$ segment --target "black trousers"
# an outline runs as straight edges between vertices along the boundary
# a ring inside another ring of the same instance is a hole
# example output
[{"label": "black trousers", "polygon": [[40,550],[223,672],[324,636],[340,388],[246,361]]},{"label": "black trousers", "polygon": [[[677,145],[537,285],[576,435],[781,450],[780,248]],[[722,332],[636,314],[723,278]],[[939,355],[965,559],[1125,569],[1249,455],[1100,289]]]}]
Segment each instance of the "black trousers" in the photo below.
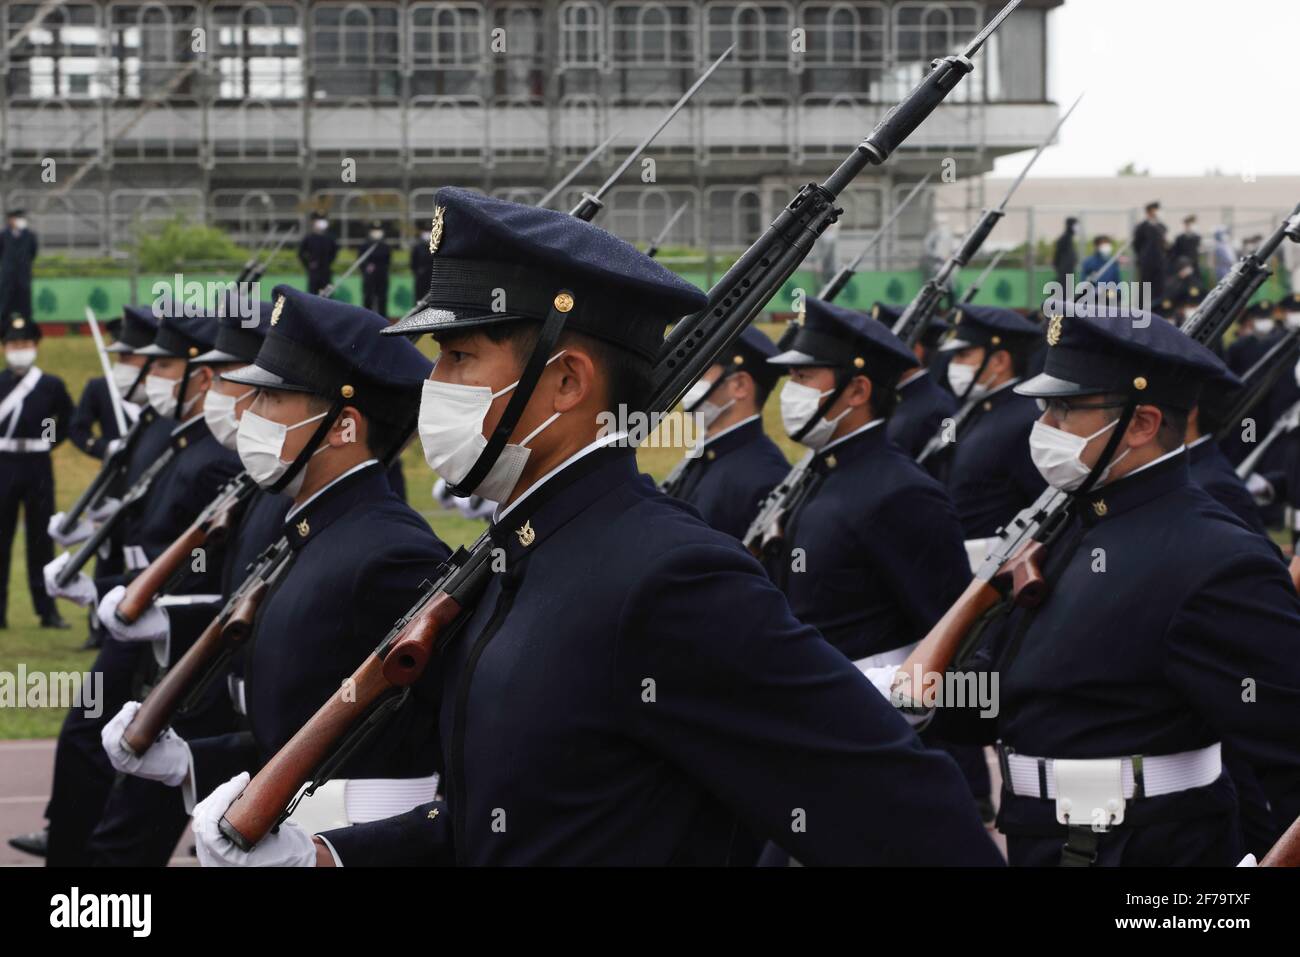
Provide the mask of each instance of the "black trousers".
[{"label": "black trousers", "polygon": [[57,739],[51,795],[46,811],[49,824],[47,866],[86,866],[91,863],[88,847],[89,840],[101,818],[116,776],[101,743],[101,730],[131,697],[143,656],[151,653],[147,645],[122,643],[106,635],[91,670],[101,675],[103,683],[99,714],[90,716],[82,709],[72,708],[67,714]]},{"label": "black trousers", "polygon": [[0,332],[8,328],[13,314],[17,313],[30,320],[32,316],[32,290],[30,276],[24,281],[7,280],[0,282]]},{"label": "black trousers", "polygon": [[0,620],[6,620],[11,555],[20,507],[23,513],[25,532],[28,585],[34,609],[40,617],[53,613],[56,605],[45,591],[42,568],[54,558],[54,548],[47,529],[54,507],[54,484],[50,455],[46,453],[0,453]]},{"label": "black trousers", "polygon": [[386,278],[382,281],[363,280],[363,307],[387,318],[388,288],[388,282]]},{"label": "black trousers", "polygon": [[322,271],[308,271],[307,278],[308,292],[313,295],[317,294],[326,286],[330,284],[331,278],[331,271],[327,269]]}]

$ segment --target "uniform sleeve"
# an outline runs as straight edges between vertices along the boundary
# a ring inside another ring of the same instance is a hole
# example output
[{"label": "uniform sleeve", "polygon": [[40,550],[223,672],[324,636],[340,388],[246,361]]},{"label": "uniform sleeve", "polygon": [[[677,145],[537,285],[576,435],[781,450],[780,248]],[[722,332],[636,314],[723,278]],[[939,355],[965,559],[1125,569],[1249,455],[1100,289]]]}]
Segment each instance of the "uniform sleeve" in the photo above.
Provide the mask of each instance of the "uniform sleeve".
[{"label": "uniform sleeve", "polygon": [[309,236],[304,236],[300,242],[298,248],[297,255],[300,262],[305,267],[309,268],[309,258],[308,254],[309,242]]},{"label": "uniform sleeve", "polygon": [[70,429],[70,423],[74,410],[74,406],[70,396],[62,380],[57,380],[57,389],[54,412],[56,421],[54,446],[56,446],[69,437]]},{"label": "uniform sleeve", "polygon": [[343,867],[394,866],[453,866],[455,862],[449,814],[440,800],[417,807],[403,814],[380,820],[324,832],[320,835],[333,847]]},{"label": "uniform sleeve", "polygon": [[103,437],[94,435],[94,425],[98,419],[97,403],[92,380],[83,391],[78,404],[68,424],[68,437],[75,446],[86,454],[98,459],[103,459],[106,441]]},{"label": "uniform sleeve", "polygon": [[1283,567],[1265,553],[1244,553],[1233,557],[1190,590],[1188,599],[1171,622],[1165,637],[1166,673],[1171,683],[1184,693],[1189,708],[1196,712],[1254,769],[1281,822],[1300,817],[1300,734],[1297,729],[1300,712],[1300,602]]},{"label": "uniform sleeve", "polygon": [[624,602],[612,692],[630,735],[674,764],[732,809],[756,835],[771,840],[805,864],[997,864],[1002,861],[980,822],[962,776],[949,756],[924,749],[906,723],[843,655],[792,616],[783,595],[762,575],[759,566],[736,548],[694,545],[662,553]]},{"label": "uniform sleeve", "polygon": [[261,758],[251,732],[241,731],[187,741],[193,762],[192,769],[195,803],[201,801],[222,784],[241,772],[255,773],[261,765]]}]

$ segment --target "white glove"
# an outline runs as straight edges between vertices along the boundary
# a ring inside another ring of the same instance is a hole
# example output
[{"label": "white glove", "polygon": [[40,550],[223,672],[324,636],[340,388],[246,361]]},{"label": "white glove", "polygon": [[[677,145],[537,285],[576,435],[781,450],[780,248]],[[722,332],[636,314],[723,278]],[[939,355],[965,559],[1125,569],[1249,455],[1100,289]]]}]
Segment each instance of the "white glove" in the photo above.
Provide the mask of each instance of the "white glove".
[{"label": "white glove", "polygon": [[1256,857],[1253,853],[1248,853],[1239,863],[1236,867],[1257,867],[1258,865]]},{"label": "white glove", "polygon": [[242,851],[220,833],[219,822],[233,801],[249,783],[250,775],[245,771],[220,786],[194,808],[192,825],[197,855],[202,867],[268,866],[273,867],[315,867],[316,848],[311,835],[290,820],[283,823],[276,832],[270,833],[249,852]]},{"label": "white glove", "polygon": [[119,438],[108,440],[105,449],[105,458],[111,457],[125,445],[124,439]]},{"label": "white glove", "polygon": [[78,521],[71,531],[65,534],[60,531],[66,513],[60,512],[52,516],[47,525],[47,531],[51,539],[59,545],[65,548],[80,544],[90,538],[94,530],[94,525],[84,518]]},{"label": "white glove", "polygon": [[151,603],[135,622],[126,625],[118,619],[115,613],[126,591],[125,585],[118,585],[109,591],[98,604],[97,615],[102,625],[107,628],[114,638],[122,642],[163,641],[170,637],[170,622],[166,611]]},{"label": "white glove", "polygon": [[101,733],[101,743],[113,767],[118,771],[171,786],[179,786],[188,776],[191,763],[190,750],[185,741],[169,727],[142,756],[133,755],[122,743],[123,734],[140,707],[140,702],[132,701],[126,703],[113,719],[106,724]]},{"label": "white glove", "polygon": [[50,597],[67,599],[82,607],[89,607],[97,601],[97,594],[93,583],[88,576],[80,572],[64,587],[58,586],[55,580],[58,575],[71,559],[71,553],[65,552],[44,566],[43,573],[46,590]]},{"label": "white glove", "polygon": [[1271,484],[1261,474],[1253,473],[1247,477],[1245,484],[1247,489],[1254,498],[1256,504],[1262,506],[1271,504],[1275,496],[1275,492]]},{"label": "white glove", "polygon": [[121,506],[121,500],[110,496],[106,496],[93,508],[88,510],[87,514],[90,519],[95,522],[101,522],[112,516]]},{"label": "white glove", "polygon": [[[897,708],[899,703],[893,694],[892,687],[896,675],[899,670],[900,665],[889,665],[881,667],[859,668],[880,694]],[[921,714],[916,714],[900,711],[901,715],[913,729],[918,730],[929,724],[933,717],[933,709]]]}]

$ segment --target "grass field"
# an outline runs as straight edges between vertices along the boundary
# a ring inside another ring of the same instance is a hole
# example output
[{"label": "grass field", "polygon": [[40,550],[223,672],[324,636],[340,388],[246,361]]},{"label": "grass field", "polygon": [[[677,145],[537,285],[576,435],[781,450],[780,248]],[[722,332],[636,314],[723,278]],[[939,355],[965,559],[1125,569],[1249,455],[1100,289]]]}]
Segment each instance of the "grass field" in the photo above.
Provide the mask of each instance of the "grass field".
[{"label": "grass field", "polygon": [[[21,663],[29,671],[84,671],[90,667],[95,653],[80,650],[87,633],[87,613],[70,603],[60,602],[60,612],[74,626],[69,632],[39,629],[27,588],[22,526],[13,547],[9,586],[8,630],[0,631],[0,672],[15,673]],[[424,462],[417,440],[407,449],[403,459],[409,501],[425,518],[437,534],[452,547],[471,542],[482,530],[484,524],[441,509],[432,501],[431,490],[436,477]],[[75,401],[87,380],[101,372],[91,339],[80,337],[47,338],[41,345],[38,365],[48,373],[62,377]],[[66,509],[97,473],[98,463],[65,441],[54,452],[57,509]],[[0,739],[46,737],[56,734],[64,713],[57,709],[26,709],[0,708]],[[680,458],[681,449],[644,447],[638,454],[642,470],[661,479]],[[794,447],[781,432],[778,406],[774,399],[768,403],[765,416],[769,433],[781,443],[789,458],[798,457]],[[769,334],[777,335],[775,327],[764,327]],[[432,341],[426,339],[422,347],[432,349]]]}]

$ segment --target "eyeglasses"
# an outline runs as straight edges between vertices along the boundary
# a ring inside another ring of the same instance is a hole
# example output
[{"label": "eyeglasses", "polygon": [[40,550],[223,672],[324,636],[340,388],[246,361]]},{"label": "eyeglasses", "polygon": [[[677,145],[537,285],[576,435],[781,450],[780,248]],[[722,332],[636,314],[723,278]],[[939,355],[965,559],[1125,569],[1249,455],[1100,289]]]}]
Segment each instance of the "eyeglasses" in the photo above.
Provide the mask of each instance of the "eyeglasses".
[{"label": "eyeglasses", "polygon": [[1039,411],[1048,413],[1057,420],[1065,420],[1072,412],[1096,409],[1110,409],[1123,408],[1126,403],[1120,402],[1071,403],[1063,399],[1056,398],[1050,399],[1040,399],[1036,400]]}]

